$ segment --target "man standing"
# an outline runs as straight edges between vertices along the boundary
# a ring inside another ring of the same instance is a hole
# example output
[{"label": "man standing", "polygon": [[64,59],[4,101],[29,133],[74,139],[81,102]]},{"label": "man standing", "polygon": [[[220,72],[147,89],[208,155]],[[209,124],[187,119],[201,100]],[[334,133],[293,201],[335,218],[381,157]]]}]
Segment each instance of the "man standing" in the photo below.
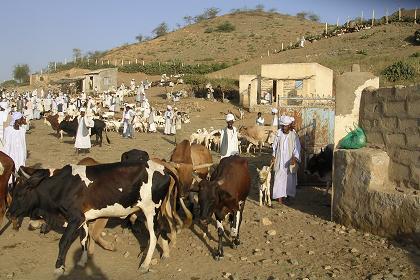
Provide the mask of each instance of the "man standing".
[{"label": "man standing", "polygon": [[276,108],[272,108],[272,114],[273,118],[272,125],[273,126],[277,129],[278,129],[278,110]]},{"label": "man standing", "polygon": [[164,134],[169,135],[171,134],[171,130],[172,122],[174,116],[173,115],[172,107],[169,105],[167,105],[167,110],[164,115],[165,121],[165,123]]},{"label": "man standing", "polygon": [[94,121],[91,117],[85,116],[86,110],[85,108],[81,108],[80,111],[80,116],[78,116],[78,127],[76,135],[75,145],[76,151],[78,154],[82,149],[83,151],[88,152],[91,147],[90,136],[90,130],[94,125]]},{"label": "man standing", "polygon": [[221,132],[221,149],[220,147],[221,158],[228,157],[233,155],[237,155],[239,154],[238,145],[239,145],[238,138],[238,133],[236,127],[233,127],[234,119],[235,121],[234,115],[229,113],[226,117],[227,127],[223,128]]},{"label": "man standing", "polygon": [[262,117],[262,113],[260,112],[258,112],[256,121],[256,125],[259,126],[264,126],[264,122],[265,122],[264,118]]},{"label": "man standing", "polygon": [[5,102],[0,102],[1,103],[0,106],[0,140],[3,144],[3,136],[4,128],[3,130],[4,122],[6,122],[8,115],[7,106],[6,108],[7,102],[5,105]]},{"label": "man standing", "polygon": [[124,113],[124,120],[123,137],[126,138],[134,138],[134,134],[133,123],[135,115],[135,113],[131,108],[131,107],[127,105],[125,110]]},{"label": "man standing", "polygon": [[27,123],[21,112],[14,112],[12,116],[12,120],[9,126],[4,130],[4,134],[3,141],[4,145],[2,151],[12,158],[14,162],[17,171],[21,166],[25,166],[25,162],[27,158],[26,137],[26,131],[23,126]]},{"label": "man standing", "polygon": [[278,131],[273,144],[272,162],[275,173],[273,191],[273,198],[278,200],[280,203],[284,203],[284,198],[295,197],[296,192],[297,178],[296,170],[297,172],[297,166],[300,156],[301,145],[298,136],[291,128],[292,118],[287,116],[282,116],[280,119],[280,125],[281,127]]}]

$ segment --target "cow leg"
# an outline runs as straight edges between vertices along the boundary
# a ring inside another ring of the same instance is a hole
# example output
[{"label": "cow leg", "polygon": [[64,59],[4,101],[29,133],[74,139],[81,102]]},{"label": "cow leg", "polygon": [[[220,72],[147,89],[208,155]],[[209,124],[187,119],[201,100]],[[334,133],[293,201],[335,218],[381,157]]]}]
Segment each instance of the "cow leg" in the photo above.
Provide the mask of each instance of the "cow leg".
[{"label": "cow leg", "polygon": [[224,230],[222,222],[222,219],[218,219],[216,216],[216,220],[218,235],[218,247],[217,251],[214,256],[215,260],[219,260],[224,257],[223,248],[223,244]]},{"label": "cow leg", "polygon": [[250,153],[250,149],[253,144],[251,143],[250,143],[247,148],[246,151],[246,153],[250,154],[248,153]]},{"label": "cow leg", "polygon": [[75,240],[77,238],[77,234],[80,226],[83,223],[84,219],[82,214],[81,213],[76,217],[72,217],[69,219],[69,223],[65,231],[60,240],[59,245],[59,252],[57,260],[55,265],[56,269],[55,270],[55,274],[60,275],[64,274],[65,266],[65,259],[68,251],[71,245]]},{"label": "cow leg", "polygon": [[157,238],[156,237],[154,229],[154,221],[155,211],[154,207],[150,207],[152,208],[143,209],[146,218],[146,222],[147,228],[149,232],[149,247],[144,261],[141,265],[140,267],[141,271],[147,272],[149,269],[150,264],[156,245]]},{"label": "cow leg", "polygon": [[89,230],[88,226],[86,222],[84,222],[80,231],[80,240],[82,248],[82,254],[80,259],[78,263],[77,264],[78,266],[85,267],[88,257],[88,252],[89,234]]},{"label": "cow leg", "polygon": [[61,130],[59,131],[60,135],[60,139],[62,142],[63,138],[63,130]]},{"label": "cow leg", "polygon": [[259,189],[259,206],[262,206],[263,198],[263,188],[262,190],[263,185],[261,185]]},{"label": "cow leg", "polygon": [[324,193],[325,197],[327,194],[328,196],[329,190],[330,189],[332,184],[331,181],[327,181],[326,186],[326,188]]},{"label": "cow leg", "polygon": [[242,220],[244,206],[245,202],[239,203],[240,210],[236,212],[235,219],[235,228],[234,232],[232,229],[231,234],[231,236],[235,238],[233,240],[232,243],[232,247],[235,248],[240,245],[240,241],[239,234],[240,227]]}]

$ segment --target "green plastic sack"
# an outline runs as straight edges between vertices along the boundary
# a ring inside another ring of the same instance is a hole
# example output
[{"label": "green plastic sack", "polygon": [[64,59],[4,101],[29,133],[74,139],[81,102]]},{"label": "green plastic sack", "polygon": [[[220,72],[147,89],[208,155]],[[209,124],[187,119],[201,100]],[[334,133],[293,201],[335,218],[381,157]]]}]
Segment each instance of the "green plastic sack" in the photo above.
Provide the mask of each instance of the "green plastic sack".
[{"label": "green plastic sack", "polygon": [[367,141],[366,140],[366,136],[363,129],[359,127],[355,127],[355,129],[349,132],[345,137],[340,140],[338,144],[339,148],[346,149],[358,149],[366,146]]}]

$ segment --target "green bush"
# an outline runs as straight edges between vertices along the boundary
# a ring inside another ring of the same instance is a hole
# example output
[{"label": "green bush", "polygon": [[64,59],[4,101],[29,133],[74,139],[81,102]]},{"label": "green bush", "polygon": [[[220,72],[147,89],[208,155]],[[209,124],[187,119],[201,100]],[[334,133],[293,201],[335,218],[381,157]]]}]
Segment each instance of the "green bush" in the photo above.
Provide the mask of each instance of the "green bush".
[{"label": "green bush", "polygon": [[235,30],[235,26],[230,22],[228,21],[226,21],[222,23],[217,26],[216,29],[217,32],[223,32],[227,33],[231,32]]},{"label": "green bush", "polygon": [[402,61],[399,61],[387,67],[382,71],[382,75],[389,81],[393,82],[401,80],[410,80],[414,78],[416,74],[416,70],[409,64]]},{"label": "green bush", "polygon": [[18,86],[18,82],[14,80],[8,80],[4,81],[4,82],[0,84],[0,87],[4,87],[6,88],[10,87],[14,87]]},{"label": "green bush", "polygon": [[416,52],[412,54],[411,53],[410,57],[416,58],[420,57],[420,52]]},{"label": "green bush", "polygon": [[207,27],[204,32],[205,33],[211,33],[215,30],[211,27]]},{"label": "green bush", "polygon": [[367,55],[367,51],[363,49],[362,50],[358,50],[357,49],[356,54]]}]

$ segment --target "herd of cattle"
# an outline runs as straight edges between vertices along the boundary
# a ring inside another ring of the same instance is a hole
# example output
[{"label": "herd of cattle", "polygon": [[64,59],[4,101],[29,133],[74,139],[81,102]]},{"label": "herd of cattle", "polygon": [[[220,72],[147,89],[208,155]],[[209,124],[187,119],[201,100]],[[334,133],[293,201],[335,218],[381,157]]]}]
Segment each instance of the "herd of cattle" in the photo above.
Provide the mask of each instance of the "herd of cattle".
[{"label": "herd of cattle", "polygon": [[[83,252],[78,265],[85,266],[89,254],[93,254],[95,242],[89,242],[90,238],[108,250],[115,250],[115,244],[104,239],[101,235],[109,218],[125,218],[130,217],[130,221],[135,221],[139,212],[144,214],[146,226],[149,233],[149,247],[141,268],[147,272],[158,240],[161,236],[163,258],[169,257],[169,242],[175,243],[178,230],[192,225],[193,217],[199,218],[198,224],[206,232],[210,220],[213,215],[216,219],[218,238],[218,246],[213,255],[217,260],[223,257],[223,240],[225,234],[222,222],[225,218],[229,218],[230,226],[231,247],[240,245],[239,231],[246,199],[251,189],[251,178],[247,159],[239,156],[233,156],[222,159],[218,165],[214,164],[209,148],[220,149],[220,130],[204,129],[192,134],[189,140],[184,140],[175,146],[169,161],[149,157],[147,152],[139,150],[131,150],[122,154],[120,162],[101,164],[90,158],[85,158],[77,164],[70,164],[58,169],[37,169],[25,166],[15,171],[13,161],[5,154],[0,152],[0,226],[7,209],[7,216],[14,229],[19,229],[23,217],[30,217],[31,221],[42,219],[41,232],[45,233],[52,229],[61,228],[64,232],[59,243],[59,253],[55,266],[57,275],[64,273],[66,255],[69,247],[79,235]],[[261,148],[264,144],[272,144],[276,131],[270,127],[251,126],[238,128],[241,142],[246,144],[248,152],[252,146]],[[331,181],[332,151],[330,147],[309,159],[307,172],[318,175],[327,181]],[[264,203],[271,206],[270,190],[271,186],[271,165],[257,170],[259,175],[260,204]],[[57,132],[64,131],[72,136],[76,134],[77,120],[63,120],[59,122],[57,115],[45,118]],[[95,126],[91,132],[96,136],[98,144],[102,143],[103,131],[109,144],[104,122],[100,120],[95,120]],[[10,189],[8,183],[11,176],[13,182]]]},{"label": "herd of cattle", "polygon": [[[0,201],[0,224],[7,207],[7,216],[15,229],[19,229],[22,218],[42,219],[46,222],[41,228],[45,232],[54,227],[65,228],[59,243],[59,253],[55,266],[55,273],[60,274],[64,273],[66,254],[71,244],[79,235],[82,248],[82,255],[78,265],[82,266],[86,264],[88,253],[93,254],[94,242],[88,242],[91,238],[107,250],[115,250],[115,245],[103,239],[101,234],[109,218],[117,218],[136,217],[136,212],[143,212],[149,235],[149,247],[145,258],[141,266],[142,270],[148,270],[157,240],[161,236],[163,258],[169,257],[169,242],[175,242],[177,229],[191,226],[193,217],[190,209],[198,209],[201,227],[206,229],[213,214],[216,218],[219,240],[218,247],[214,255],[216,259],[223,257],[223,239],[225,235],[222,222],[228,216],[231,223],[230,234],[232,238],[231,244],[234,248],[240,244],[239,233],[245,202],[251,187],[251,182],[247,159],[236,156],[222,159],[218,165],[214,166],[211,154],[204,146],[197,144],[190,144],[187,139],[176,145],[169,161],[154,158],[150,159],[147,152],[139,150],[132,150],[123,154],[120,162],[101,164],[90,158],[86,158],[77,164],[70,164],[58,169],[37,169],[29,167],[22,167],[15,172],[13,162],[6,154],[0,153],[1,172]],[[12,187],[9,191],[7,182],[10,176],[14,177]]]}]

